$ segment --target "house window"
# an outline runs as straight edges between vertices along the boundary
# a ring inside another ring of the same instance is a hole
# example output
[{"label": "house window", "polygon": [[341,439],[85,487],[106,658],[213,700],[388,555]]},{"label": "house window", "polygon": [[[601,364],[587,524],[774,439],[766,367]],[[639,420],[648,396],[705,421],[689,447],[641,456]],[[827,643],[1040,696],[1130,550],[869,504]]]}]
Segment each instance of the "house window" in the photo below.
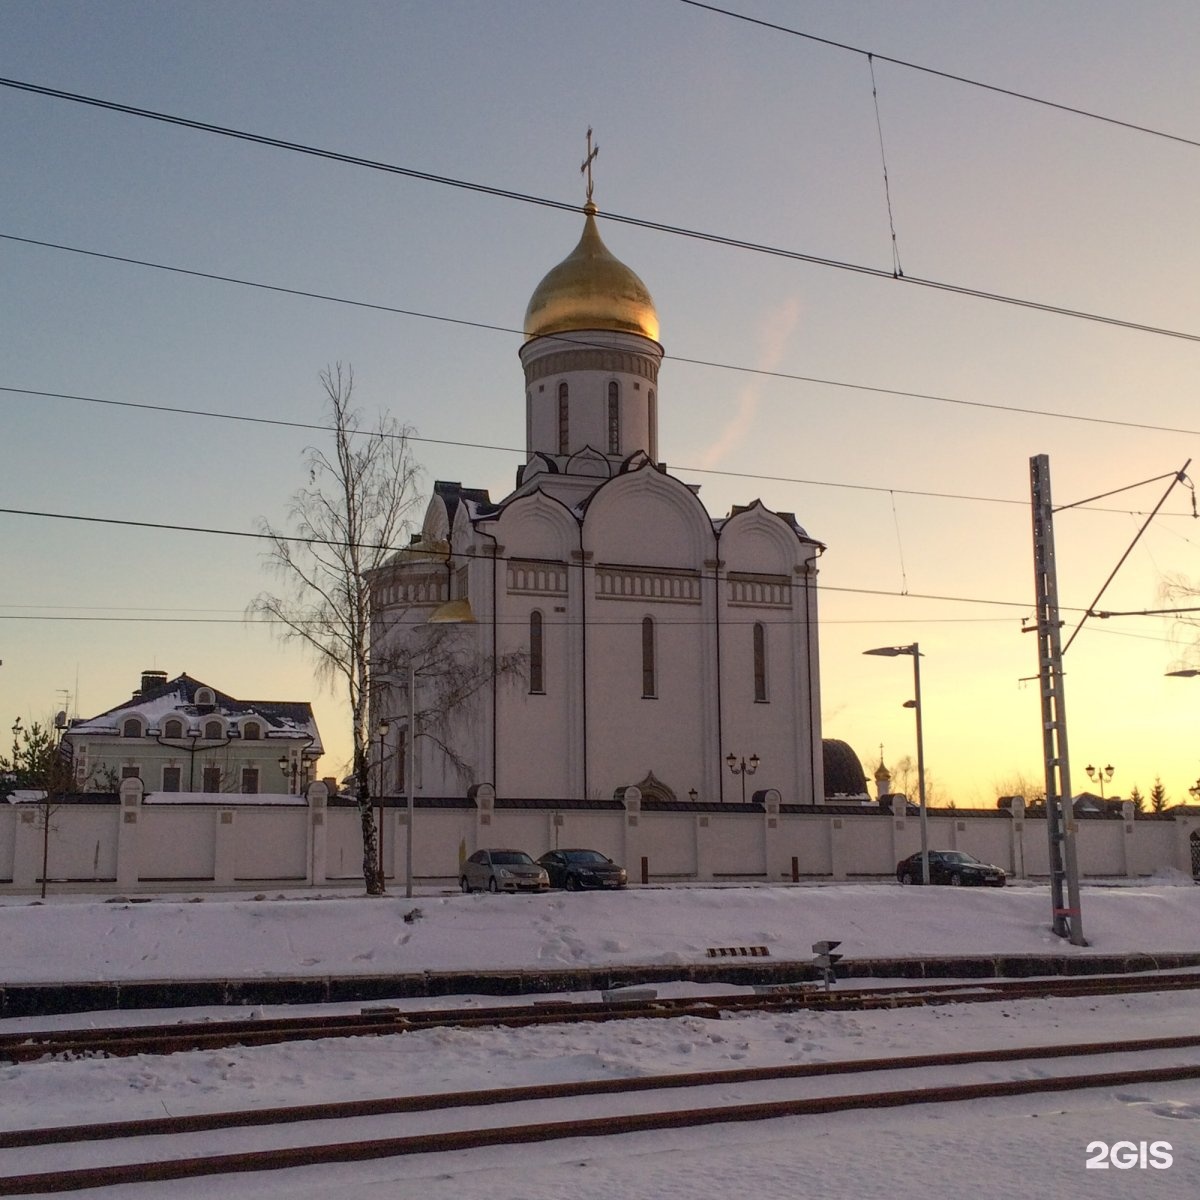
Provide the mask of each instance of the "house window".
[{"label": "house window", "polygon": [[175,719],[169,719],[164,723],[163,730],[163,737],[170,739],[182,739],[184,735],[182,721]]},{"label": "house window", "polygon": [[164,766],[162,774],[162,791],[167,792],[177,792],[181,791],[181,767],[177,766]]},{"label": "house window", "polygon": [[210,720],[205,723],[203,735],[206,740],[221,740],[223,733],[221,722],[216,720]]},{"label": "house window", "polygon": [[251,721],[244,724],[242,728],[242,736],[243,740],[260,740],[262,736],[260,723]]},{"label": "house window", "polygon": [[656,698],[655,629],[653,618],[645,617],[642,623],[642,676],[643,698]]},{"label": "house window", "polygon": [[558,395],[558,430],[559,454],[568,454],[569,438],[568,388],[566,381],[559,384]]},{"label": "house window", "polygon": [[610,454],[618,454],[620,450],[619,388],[617,382],[611,380],[608,385],[608,407],[607,414],[608,436],[608,450]]},{"label": "house window", "polygon": [[541,612],[535,610],[530,617],[530,693],[542,694],[545,690],[544,677],[544,643],[543,620]]},{"label": "house window", "polygon": [[761,623],[755,623],[753,627],[753,668],[754,698],[756,702],[767,702],[765,634],[765,626]]},{"label": "house window", "polygon": [[139,718],[127,718],[122,725],[122,732],[121,736],[127,738],[138,738],[142,736],[142,726]]},{"label": "house window", "polygon": [[221,789],[221,768],[217,766],[204,766],[202,777],[202,792],[207,793],[219,793]]},{"label": "house window", "polygon": [[215,702],[215,696],[211,689],[207,688],[202,688],[197,690],[195,697],[195,704],[202,706],[212,706]]},{"label": "house window", "polygon": [[259,772],[258,768],[250,767],[243,767],[241,773],[241,786],[240,790],[242,794],[257,794],[259,790]]},{"label": "house window", "polygon": [[124,765],[121,769],[121,777],[122,781],[129,779],[140,779],[140,767],[136,765]]}]

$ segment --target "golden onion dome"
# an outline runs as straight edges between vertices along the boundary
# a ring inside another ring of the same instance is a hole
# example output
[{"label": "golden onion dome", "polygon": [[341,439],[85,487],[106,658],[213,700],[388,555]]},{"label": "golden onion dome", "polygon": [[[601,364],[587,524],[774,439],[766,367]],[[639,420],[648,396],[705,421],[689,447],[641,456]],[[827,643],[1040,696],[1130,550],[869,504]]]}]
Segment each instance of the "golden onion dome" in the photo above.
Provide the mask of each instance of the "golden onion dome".
[{"label": "golden onion dome", "polygon": [[653,301],[646,286],[636,274],[614,257],[601,240],[595,221],[596,206],[590,202],[584,207],[585,225],[579,243],[569,256],[551,270],[536,287],[527,307],[524,322],[526,340],[551,334],[585,330],[609,330],[639,334],[658,341],[659,323]]}]

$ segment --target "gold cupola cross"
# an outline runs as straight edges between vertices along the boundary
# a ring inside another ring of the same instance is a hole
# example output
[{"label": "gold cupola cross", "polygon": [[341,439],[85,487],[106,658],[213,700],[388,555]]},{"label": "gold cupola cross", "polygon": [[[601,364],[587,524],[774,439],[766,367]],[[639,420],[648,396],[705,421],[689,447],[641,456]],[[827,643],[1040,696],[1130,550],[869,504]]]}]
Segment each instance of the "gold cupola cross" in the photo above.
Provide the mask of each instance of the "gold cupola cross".
[{"label": "gold cupola cross", "polygon": [[598,142],[594,147],[592,143],[593,131],[590,126],[587,131],[587,156],[581,166],[581,174],[586,174],[586,202],[590,205],[593,201],[593,186],[592,163],[598,155],[599,149]]}]

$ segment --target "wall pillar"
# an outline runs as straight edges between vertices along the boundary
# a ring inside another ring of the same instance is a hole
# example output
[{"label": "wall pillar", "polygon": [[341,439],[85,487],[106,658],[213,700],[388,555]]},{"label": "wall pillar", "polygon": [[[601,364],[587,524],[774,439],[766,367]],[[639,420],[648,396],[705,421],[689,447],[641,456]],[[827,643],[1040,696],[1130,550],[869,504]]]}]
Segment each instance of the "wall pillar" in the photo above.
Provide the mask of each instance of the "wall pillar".
[{"label": "wall pillar", "polygon": [[1010,809],[1011,818],[1010,841],[1010,859],[1013,876],[1022,879],[1026,878],[1025,853],[1025,801],[1023,797],[1012,797]]},{"label": "wall pillar", "polygon": [[144,796],[144,785],[140,777],[122,780],[120,787],[120,803],[117,832],[117,883],[119,887],[131,887],[139,883],[139,834]]},{"label": "wall pillar", "polygon": [[13,887],[32,889],[36,887],[41,863],[41,825],[39,818],[42,808],[40,804],[24,803],[18,806],[14,834]]},{"label": "wall pillar", "polygon": [[791,878],[791,858],[784,837],[780,817],[782,797],[778,789],[770,788],[761,793],[764,809],[764,851],[763,870],[768,882]]},{"label": "wall pillar", "polygon": [[[483,783],[470,786],[468,790],[468,799],[473,799],[476,807],[475,832],[475,848],[496,843],[491,829],[494,817],[495,789],[490,783]],[[414,877],[417,870],[414,864]]]},{"label": "wall pillar", "polygon": [[1134,859],[1135,859],[1133,842],[1135,813],[1133,802],[1125,799],[1122,803],[1122,819],[1123,825],[1122,848],[1122,859],[1123,873],[1126,878],[1135,875]]},{"label": "wall pillar", "polygon": [[719,857],[714,842],[710,816],[706,814],[696,814],[692,820],[692,831],[694,850],[695,876],[697,880],[710,881],[714,879]]},{"label": "wall pillar", "polygon": [[307,787],[306,796],[309,810],[308,823],[308,882],[314,885],[327,883],[327,810],[328,788],[323,782],[314,782]]},{"label": "wall pillar", "polygon": [[[622,800],[625,810],[623,818],[623,848],[624,860],[630,882],[642,882],[642,862],[644,841],[640,829],[641,791],[635,785],[617,789],[617,798]],[[653,862],[648,864],[648,870],[653,870]]]}]

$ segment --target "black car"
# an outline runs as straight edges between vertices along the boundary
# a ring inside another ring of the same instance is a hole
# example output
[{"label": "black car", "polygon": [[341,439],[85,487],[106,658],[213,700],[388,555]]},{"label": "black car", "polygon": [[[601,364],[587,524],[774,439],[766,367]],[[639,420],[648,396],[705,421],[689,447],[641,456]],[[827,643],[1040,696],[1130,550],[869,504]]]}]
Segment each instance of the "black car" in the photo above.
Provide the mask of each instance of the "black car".
[{"label": "black car", "polygon": [[[1002,868],[981,861],[966,852],[929,850],[928,854],[930,883],[957,886],[985,886],[1004,887],[1006,882],[1006,873]],[[918,884],[923,883],[922,854],[918,852],[903,860],[897,865],[896,872],[897,880],[902,884]]]},{"label": "black car", "polygon": [[560,849],[545,853],[537,861],[548,873],[551,886],[575,890],[599,888],[624,888],[628,882],[626,870],[598,851],[587,849]]}]

